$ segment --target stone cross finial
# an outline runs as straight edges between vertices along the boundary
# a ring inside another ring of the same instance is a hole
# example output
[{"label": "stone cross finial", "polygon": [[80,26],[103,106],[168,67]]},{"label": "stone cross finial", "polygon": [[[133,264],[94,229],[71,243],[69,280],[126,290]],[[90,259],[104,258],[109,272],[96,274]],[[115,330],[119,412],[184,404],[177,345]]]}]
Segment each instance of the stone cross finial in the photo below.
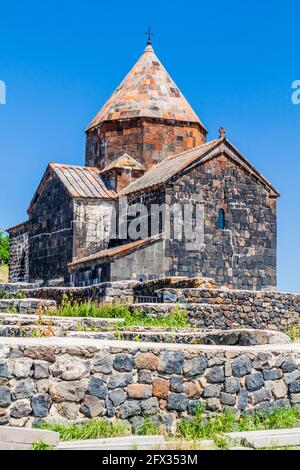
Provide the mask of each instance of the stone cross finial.
[{"label": "stone cross finial", "polygon": [[154,36],[154,34],[151,30],[151,27],[149,26],[147,31],[144,33],[148,36],[147,45],[151,45],[152,44],[151,37],[152,36]]},{"label": "stone cross finial", "polygon": [[226,131],[224,127],[220,127],[219,131],[220,135],[219,137],[222,138],[224,138],[226,134]]}]

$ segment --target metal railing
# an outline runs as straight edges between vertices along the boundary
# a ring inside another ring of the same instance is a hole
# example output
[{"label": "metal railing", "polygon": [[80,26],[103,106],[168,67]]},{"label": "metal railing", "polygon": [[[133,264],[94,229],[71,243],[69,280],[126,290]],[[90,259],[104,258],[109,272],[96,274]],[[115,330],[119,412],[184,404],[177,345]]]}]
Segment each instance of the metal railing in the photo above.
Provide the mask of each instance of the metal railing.
[{"label": "metal railing", "polygon": [[161,303],[162,301],[162,299],[160,297],[156,296],[137,296],[134,298],[134,302],[137,303]]}]

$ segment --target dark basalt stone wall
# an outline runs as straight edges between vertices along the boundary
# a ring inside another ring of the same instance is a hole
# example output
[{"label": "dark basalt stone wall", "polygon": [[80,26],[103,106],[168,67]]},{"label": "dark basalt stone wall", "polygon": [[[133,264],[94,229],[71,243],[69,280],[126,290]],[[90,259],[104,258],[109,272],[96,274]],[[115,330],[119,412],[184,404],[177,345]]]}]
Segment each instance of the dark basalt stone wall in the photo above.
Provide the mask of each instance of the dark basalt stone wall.
[{"label": "dark basalt stone wall", "polygon": [[9,282],[13,283],[20,282],[28,282],[29,278],[29,269],[28,246],[28,222],[19,225],[10,229],[9,228],[10,243],[9,252],[10,250],[9,273]]},{"label": "dark basalt stone wall", "polygon": [[[172,239],[172,219],[171,223],[171,239],[166,241],[166,256],[170,261],[170,270],[166,275],[173,276],[187,276],[194,277],[198,275],[214,278],[219,286],[227,286],[231,288],[260,290],[276,286],[276,198],[271,197],[263,185],[255,180],[251,175],[226,156],[222,155],[195,168],[175,181],[167,189],[166,201],[170,204],[181,203],[202,203],[204,210],[204,246],[200,249],[188,250],[184,241],[179,241]],[[225,214],[225,230],[218,229],[218,213],[221,208]]]},{"label": "dark basalt stone wall", "polygon": [[51,177],[46,183],[40,196],[34,206],[30,215],[29,242],[29,275],[31,283],[42,279],[46,283],[52,280],[60,280],[65,283],[69,283],[68,263],[72,261],[73,238],[73,225],[72,227],[73,214],[72,201],[66,193],[64,188],[57,178]]},{"label": "dark basalt stone wall", "polygon": [[[165,187],[156,188],[128,196],[128,204],[138,207],[142,203],[148,210],[148,232],[139,234],[141,239],[159,233],[164,233],[165,239],[164,249],[158,258],[164,269],[157,269],[159,277],[166,276],[208,277],[215,279],[217,286],[226,286],[233,289],[266,290],[276,287],[276,198],[271,196],[267,189],[242,167],[225,155],[221,155],[175,178]],[[185,235],[186,221],[180,222],[174,215],[174,204],[182,208],[186,205],[201,206],[202,221],[194,221],[193,232],[203,232],[203,244],[191,244]],[[145,259],[136,254],[125,257],[120,273],[114,268],[114,282],[123,279],[125,271],[128,279],[139,279],[138,273],[143,273],[145,279],[153,279],[146,275],[152,272],[153,261],[146,274],[144,271]],[[161,216],[155,232],[151,226],[151,208],[153,204],[165,205],[164,212],[165,217]],[[89,274],[96,267],[87,265],[81,271],[80,276],[89,279]],[[218,217],[220,209],[224,213],[225,223],[222,229],[218,226]],[[182,240],[177,239],[174,232],[182,227]],[[136,257],[133,269],[131,266],[132,256]],[[95,282],[104,281],[99,275]],[[125,242],[121,239],[117,245]],[[130,227],[130,216],[127,222]],[[101,265],[96,268],[101,271]]]}]

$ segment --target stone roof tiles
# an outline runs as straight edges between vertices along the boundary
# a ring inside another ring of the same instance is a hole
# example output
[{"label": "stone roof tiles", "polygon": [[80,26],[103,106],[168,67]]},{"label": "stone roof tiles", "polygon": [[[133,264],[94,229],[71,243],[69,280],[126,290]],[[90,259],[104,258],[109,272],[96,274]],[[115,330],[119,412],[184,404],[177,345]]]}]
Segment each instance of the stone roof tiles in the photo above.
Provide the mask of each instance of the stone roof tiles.
[{"label": "stone roof tiles", "polygon": [[148,45],[140,58],[98,113],[94,118],[88,127],[88,130],[95,127],[104,121],[119,120],[142,117],[163,119],[187,122],[198,123],[205,129],[200,120],[193,110],[155,54],[151,45]]}]

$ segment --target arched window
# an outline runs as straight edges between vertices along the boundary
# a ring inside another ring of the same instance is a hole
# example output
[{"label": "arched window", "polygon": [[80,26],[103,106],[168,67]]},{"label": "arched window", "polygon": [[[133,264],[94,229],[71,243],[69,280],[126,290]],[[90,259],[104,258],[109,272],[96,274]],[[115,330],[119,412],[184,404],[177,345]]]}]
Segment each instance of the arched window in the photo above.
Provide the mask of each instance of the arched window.
[{"label": "arched window", "polygon": [[223,230],[225,229],[225,213],[223,209],[219,209],[218,214],[217,224],[217,228]]}]

